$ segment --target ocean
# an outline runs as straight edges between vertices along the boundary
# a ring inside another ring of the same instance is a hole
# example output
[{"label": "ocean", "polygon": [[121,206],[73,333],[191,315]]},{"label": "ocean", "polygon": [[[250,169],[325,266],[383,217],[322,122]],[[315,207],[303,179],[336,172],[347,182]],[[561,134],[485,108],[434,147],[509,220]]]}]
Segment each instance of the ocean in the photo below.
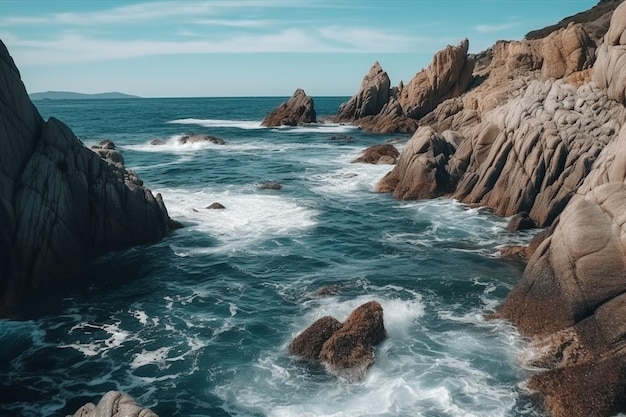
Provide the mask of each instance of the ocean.
[{"label": "ocean", "polygon": [[[522,385],[533,371],[521,366],[523,340],[509,323],[483,318],[500,304],[523,273],[523,264],[498,257],[499,247],[529,242],[533,233],[507,232],[507,221],[482,208],[465,206],[453,200],[399,201],[372,189],[392,166],[351,163],[368,146],[393,141],[402,150],[409,136],[368,134],[352,126],[326,123],[300,127],[262,128],[261,119],[287,97],[264,98],[219,98],[35,101],[44,119],[53,116],[65,122],[88,147],[108,138],[116,144],[127,163],[154,193],[161,193],[171,216],[185,225],[159,242],[101,256],[80,272],[79,280],[68,283],[27,305],[17,318],[0,320],[0,416],[64,416],[113,389],[124,391],[163,417],[228,416],[392,416],[457,417],[543,416]],[[287,348],[293,338],[321,316],[331,315],[343,321],[354,308],[372,299],[382,304],[388,338],[375,349],[376,362],[362,381],[348,381],[290,356]],[[317,116],[333,115],[346,97],[315,97]],[[203,143],[179,144],[178,137],[196,132],[222,138],[226,144]],[[279,182],[280,190],[261,188],[262,183]],[[205,209],[216,201],[225,206],[224,210]],[[330,286],[334,291],[322,297],[316,292]]]}]

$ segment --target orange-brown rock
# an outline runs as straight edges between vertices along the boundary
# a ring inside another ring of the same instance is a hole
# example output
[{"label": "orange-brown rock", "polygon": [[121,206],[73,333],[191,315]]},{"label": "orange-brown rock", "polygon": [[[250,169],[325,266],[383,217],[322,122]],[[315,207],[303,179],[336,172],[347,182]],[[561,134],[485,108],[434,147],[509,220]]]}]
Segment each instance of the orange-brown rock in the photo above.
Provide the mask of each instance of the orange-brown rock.
[{"label": "orange-brown rock", "polygon": [[387,103],[390,97],[390,80],[387,74],[382,68],[378,62],[375,62],[367,74],[363,79],[358,92],[347,102],[341,105],[335,118],[336,122],[351,122],[367,116],[373,116],[378,114]]},{"label": "orange-brown rock", "polygon": [[326,316],[317,320],[304,331],[295,338],[289,346],[289,349],[292,354],[310,362],[319,362],[319,356],[326,341],[336,332],[342,328],[342,323],[330,316]]},{"label": "orange-brown rock", "polygon": [[456,141],[457,137],[448,131],[441,135],[429,127],[422,127],[416,131],[405,147],[396,166],[376,186],[376,192],[392,192],[396,199],[425,199],[437,197],[451,191],[452,187],[447,167],[450,156],[454,153],[457,145]]},{"label": "orange-brown rock", "polygon": [[291,353],[311,362],[324,364],[329,371],[340,375],[350,380],[358,380],[363,378],[367,370],[374,362],[374,354],[373,347],[383,341],[386,337],[386,331],[384,326],[382,305],[375,301],[371,301],[360,306],[353,311],[343,324],[331,317],[324,317],[318,320],[294,339],[289,348]]},{"label": "orange-brown rock", "polygon": [[374,145],[365,149],[359,157],[352,162],[378,164],[395,164],[397,159],[400,154],[398,150],[394,145],[390,144],[382,144],[378,145]]},{"label": "orange-brown rock", "polygon": [[415,76],[398,94],[398,101],[406,116],[413,119],[419,119],[434,109],[442,102],[447,99],[457,97],[466,91],[470,84],[474,67],[474,58],[468,55],[469,42],[466,38],[458,46],[449,46],[436,54],[428,67],[419,72]]},{"label": "orange-brown rock", "polygon": [[283,103],[267,115],[262,122],[262,126],[273,127],[284,125],[289,126],[296,126],[316,122],[316,113],[314,107],[314,100],[301,89],[297,89],[287,102]]}]

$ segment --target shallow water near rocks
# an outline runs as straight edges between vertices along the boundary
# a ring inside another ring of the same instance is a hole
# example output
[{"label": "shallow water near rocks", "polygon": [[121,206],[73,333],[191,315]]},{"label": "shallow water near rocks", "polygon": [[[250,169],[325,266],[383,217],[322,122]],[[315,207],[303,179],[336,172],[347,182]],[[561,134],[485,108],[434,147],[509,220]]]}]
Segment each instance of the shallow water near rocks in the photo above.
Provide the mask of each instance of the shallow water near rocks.
[{"label": "shallow water near rocks", "polygon": [[[371,190],[392,167],[350,163],[368,146],[399,138],[401,148],[407,136],[366,134],[350,126],[328,124],[276,129],[259,127],[263,116],[287,98],[209,98],[205,99],[149,99],[35,102],[44,117],[54,116],[65,122],[89,147],[103,139],[112,139],[124,155],[127,167],[134,169],[149,188],[162,194],[171,216],[186,225],[160,242],[102,256],[82,271],[81,284],[71,284],[61,296],[49,296],[21,318],[0,320],[0,416],[63,416],[112,389],[122,390],[162,416],[541,416],[521,386],[529,374],[517,361],[523,343],[510,324],[484,319],[504,298],[522,274],[523,266],[497,257],[499,246],[526,242],[532,236],[505,231],[507,220],[447,199],[401,202]],[[362,382],[348,382],[289,356],[287,347],[293,338],[315,320],[329,314],[343,321],[355,307],[374,299],[382,304],[388,339],[375,349],[376,362]],[[223,138],[227,144],[199,143],[180,145],[176,138],[194,132]],[[315,98],[317,115],[332,115],[346,98]],[[281,183],[281,190],[263,190],[259,185],[268,181]],[[315,296],[316,290],[335,285],[330,296]],[[225,210],[206,210],[215,201],[225,206]],[[150,145],[155,138],[166,144]]]}]

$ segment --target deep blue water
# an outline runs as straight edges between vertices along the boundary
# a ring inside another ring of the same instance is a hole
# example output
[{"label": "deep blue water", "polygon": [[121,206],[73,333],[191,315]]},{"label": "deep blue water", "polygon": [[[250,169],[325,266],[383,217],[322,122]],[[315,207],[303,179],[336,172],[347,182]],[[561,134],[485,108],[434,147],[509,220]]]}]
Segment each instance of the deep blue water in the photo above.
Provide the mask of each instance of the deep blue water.
[{"label": "deep blue water", "polygon": [[[186,225],[157,244],[133,248],[97,259],[83,273],[80,281],[30,307],[20,319],[0,320],[0,416],[63,416],[112,389],[123,390],[162,416],[504,416],[541,415],[529,400],[522,386],[530,371],[519,366],[521,340],[512,327],[501,321],[485,321],[483,314],[494,311],[521,275],[523,266],[500,259],[496,254],[501,245],[528,241],[529,236],[505,231],[506,219],[495,217],[485,209],[469,208],[451,200],[400,202],[385,194],[372,193],[373,187],[392,167],[350,163],[365,147],[398,138],[402,148],[407,136],[366,134],[352,127],[326,124],[294,128],[269,129],[259,127],[263,116],[287,98],[189,98],[35,102],[44,117],[59,117],[89,146],[108,138],[115,142],[127,162],[153,191],[162,193],[171,216]],[[287,354],[290,341],[316,319],[331,314],[342,321],[357,306],[370,300],[381,302],[389,338],[376,348],[376,363],[362,382],[350,382],[300,362]],[[225,139],[226,145],[205,144],[177,145],[176,138],[183,133],[206,133]],[[333,115],[344,98],[315,98],[317,115]],[[318,298],[314,292],[327,285],[339,285],[338,293]],[[266,181],[280,182],[282,190],[262,190],[258,185]],[[221,202],[226,210],[205,210],[212,202]],[[153,139],[165,140],[165,146],[150,145]]]}]

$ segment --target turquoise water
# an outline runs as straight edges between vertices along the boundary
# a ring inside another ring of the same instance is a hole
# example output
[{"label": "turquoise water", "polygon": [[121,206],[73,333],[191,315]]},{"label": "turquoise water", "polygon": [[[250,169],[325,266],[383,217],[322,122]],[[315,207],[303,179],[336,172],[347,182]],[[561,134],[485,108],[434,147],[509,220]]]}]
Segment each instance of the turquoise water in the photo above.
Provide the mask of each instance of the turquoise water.
[{"label": "turquoise water", "polygon": [[[161,192],[172,217],[186,225],[158,243],[107,255],[89,264],[77,281],[29,305],[19,319],[0,320],[0,416],[63,416],[114,388],[128,393],[162,416],[539,416],[521,385],[531,372],[519,366],[521,339],[507,323],[484,320],[483,315],[494,310],[521,275],[524,266],[497,258],[499,246],[527,241],[530,236],[506,231],[507,219],[495,217],[485,209],[469,208],[449,199],[403,203],[371,189],[391,167],[351,163],[365,147],[398,138],[401,149],[408,136],[366,134],[350,126],[328,124],[278,129],[260,128],[262,117],[286,98],[211,98],[203,99],[148,99],[80,101],[40,101],[36,103],[44,117],[54,116],[66,122],[89,147],[103,139],[114,140],[127,163],[154,192]],[[343,321],[353,308],[372,299],[381,302],[389,338],[375,349],[376,363],[362,382],[349,382],[294,359],[286,349],[291,340],[316,319],[329,314]],[[221,137],[227,144],[177,144],[176,137],[186,133],[203,133]],[[333,115],[344,98],[316,98],[317,115]],[[338,293],[318,298],[315,291],[329,285],[338,285]],[[263,190],[258,185],[269,180],[281,183],[282,190]],[[205,210],[212,202],[221,202],[226,210]],[[150,145],[153,139],[165,140],[165,146]]]}]

